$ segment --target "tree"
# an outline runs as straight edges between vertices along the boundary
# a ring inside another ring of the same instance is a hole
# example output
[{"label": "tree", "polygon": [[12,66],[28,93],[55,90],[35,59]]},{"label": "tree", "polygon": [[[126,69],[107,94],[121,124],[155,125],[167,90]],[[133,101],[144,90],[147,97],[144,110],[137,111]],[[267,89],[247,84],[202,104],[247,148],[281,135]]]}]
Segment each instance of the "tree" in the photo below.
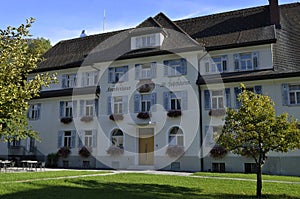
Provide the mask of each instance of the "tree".
[{"label": "tree", "polygon": [[31,39],[29,40],[28,41],[29,48],[28,51],[30,53],[36,57],[40,57],[42,55],[48,50],[51,48],[50,40],[48,40],[42,37],[42,38]]},{"label": "tree", "polygon": [[33,131],[31,127],[29,127],[26,115],[28,108],[28,101],[33,98],[38,96],[41,88],[55,82],[55,75],[51,75],[46,73],[37,75],[31,80],[27,80],[28,75],[37,68],[37,63],[42,60],[35,54],[30,52],[28,42],[30,37],[29,30],[34,20],[32,17],[23,24],[18,27],[8,27],[4,30],[0,30],[0,137],[5,141],[25,139],[27,137],[32,137],[37,138],[37,133]]},{"label": "tree", "polygon": [[246,90],[243,84],[241,86],[243,90],[238,99],[241,103],[240,109],[227,109],[227,115],[225,119],[225,124],[223,127],[222,132],[218,139],[218,144],[224,146],[227,150],[239,155],[251,157],[255,160],[257,171],[257,183],[256,194],[259,199],[262,195],[262,168],[270,151],[281,152],[287,153],[286,152],[300,148],[300,132],[297,126],[297,122],[293,117],[289,117],[287,113],[282,114],[277,116],[274,108],[275,104],[269,97],[254,93]]}]

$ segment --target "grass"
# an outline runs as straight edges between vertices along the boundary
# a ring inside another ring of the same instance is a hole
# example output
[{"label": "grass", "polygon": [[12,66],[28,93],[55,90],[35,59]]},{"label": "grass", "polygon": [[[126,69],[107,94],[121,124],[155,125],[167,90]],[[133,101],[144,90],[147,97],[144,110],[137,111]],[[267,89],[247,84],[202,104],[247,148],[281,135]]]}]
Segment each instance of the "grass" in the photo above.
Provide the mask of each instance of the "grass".
[{"label": "grass", "polygon": [[[256,180],[256,174],[250,174],[232,173],[216,173],[202,172],[198,172],[193,174],[195,176],[212,177],[225,177],[236,178],[247,179],[251,179]],[[277,181],[294,182],[300,182],[300,177],[292,176],[280,176],[268,175],[264,175],[262,176],[263,180],[272,180]]]},{"label": "grass", "polygon": [[[142,174],[126,173],[128,174],[120,174],[104,176],[85,177],[73,179],[66,179],[42,181],[37,181],[22,183],[14,183],[10,181],[4,184],[3,183],[2,175],[0,175],[0,199],[30,199],[34,198],[53,199],[51,198],[60,199],[104,198],[107,199],[119,198],[130,199],[150,199],[154,198],[159,199],[168,199],[166,198],[178,199],[182,198],[187,199],[201,198],[202,199],[230,199],[247,198],[245,199],[255,198],[255,182],[197,178],[177,176]],[[286,184],[265,182],[263,185],[263,193],[266,198],[279,199],[300,199],[300,184]],[[31,173],[31,176],[42,175],[38,173]],[[58,175],[71,174],[64,171]],[[232,177],[232,174],[227,174],[227,177]],[[42,173],[47,176],[48,172]],[[42,177],[38,176],[33,179]],[[12,173],[6,175],[14,175]]]}]

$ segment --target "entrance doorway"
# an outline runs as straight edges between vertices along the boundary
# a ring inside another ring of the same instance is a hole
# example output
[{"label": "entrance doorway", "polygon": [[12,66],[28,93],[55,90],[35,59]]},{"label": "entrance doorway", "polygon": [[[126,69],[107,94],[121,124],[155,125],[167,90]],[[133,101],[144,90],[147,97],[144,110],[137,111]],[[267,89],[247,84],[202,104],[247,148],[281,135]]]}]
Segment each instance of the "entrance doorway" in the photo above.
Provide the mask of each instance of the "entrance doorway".
[{"label": "entrance doorway", "polygon": [[139,165],[153,165],[154,163],[154,129],[152,128],[142,128],[140,129],[139,130]]}]

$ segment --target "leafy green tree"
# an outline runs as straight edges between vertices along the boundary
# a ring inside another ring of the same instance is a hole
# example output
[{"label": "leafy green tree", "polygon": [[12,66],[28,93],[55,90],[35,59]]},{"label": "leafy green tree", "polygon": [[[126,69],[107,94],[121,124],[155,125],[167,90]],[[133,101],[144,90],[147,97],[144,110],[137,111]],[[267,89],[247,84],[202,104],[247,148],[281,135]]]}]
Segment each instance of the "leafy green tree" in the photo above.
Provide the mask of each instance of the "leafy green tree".
[{"label": "leafy green tree", "polygon": [[31,127],[29,127],[26,115],[28,108],[28,101],[33,98],[38,96],[41,88],[55,82],[55,75],[43,74],[36,75],[33,79],[27,80],[28,75],[37,68],[37,64],[41,59],[35,54],[29,52],[29,48],[28,41],[30,37],[29,30],[34,20],[32,17],[23,24],[18,27],[8,27],[4,30],[0,30],[0,137],[5,141],[9,141],[13,139],[19,140],[28,137],[38,138],[37,133],[33,131]]},{"label": "leafy green tree", "polygon": [[289,117],[287,113],[285,113],[277,116],[274,108],[275,104],[269,97],[254,93],[246,90],[243,84],[241,85],[243,92],[240,94],[238,99],[241,103],[240,109],[227,109],[227,114],[222,132],[218,139],[218,144],[224,146],[227,150],[239,155],[251,157],[255,160],[257,171],[257,183],[256,194],[259,199],[262,195],[262,168],[270,151],[281,152],[286,153],[286,152],[300,148],[300,132],[297,126],[297,122],[293,117]]},{"label": "leafy green tree", "polygon": [[52,47],[50,42],[51,41],[46,39],[42,37],[40,38],[32,39],[28,40],[28,43],[29,47],[28,52],[32,54],[37,57],[39,57],[45,53],[48,50]]}]

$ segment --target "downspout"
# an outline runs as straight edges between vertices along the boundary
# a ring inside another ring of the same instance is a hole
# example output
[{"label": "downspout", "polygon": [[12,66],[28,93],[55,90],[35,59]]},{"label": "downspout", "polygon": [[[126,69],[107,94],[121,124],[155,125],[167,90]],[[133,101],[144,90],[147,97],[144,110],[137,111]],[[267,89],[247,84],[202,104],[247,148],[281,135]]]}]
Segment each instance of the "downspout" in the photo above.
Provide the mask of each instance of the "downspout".
[{"label": "downspout", "polygon": [[202,148],[203,140],[203,132],[202,123],[203,125],[202,118],[202,103],[201,90],[200,85],[198,85],[198,89],[199,105],[199,115],[200,119],[199,117],[200,134],[200,160],[201,172],[205,171],[204,170],[204,165],[203,152]]}]

